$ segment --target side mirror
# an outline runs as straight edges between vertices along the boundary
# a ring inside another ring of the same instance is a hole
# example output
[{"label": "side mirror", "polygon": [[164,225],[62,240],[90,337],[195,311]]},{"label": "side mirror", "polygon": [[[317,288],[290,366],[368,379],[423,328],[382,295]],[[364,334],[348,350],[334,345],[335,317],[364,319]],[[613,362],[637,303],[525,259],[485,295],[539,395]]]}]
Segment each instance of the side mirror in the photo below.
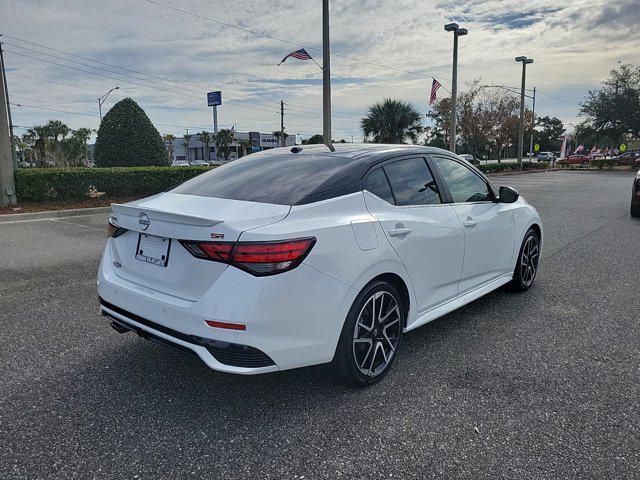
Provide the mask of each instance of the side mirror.
[{"label": "side mirror", "polygon": [[513,203],[517,201],[519,197],[519,193],[514,189],[510,187],[504,186],[499,187],[499,199],[500,203]]}]

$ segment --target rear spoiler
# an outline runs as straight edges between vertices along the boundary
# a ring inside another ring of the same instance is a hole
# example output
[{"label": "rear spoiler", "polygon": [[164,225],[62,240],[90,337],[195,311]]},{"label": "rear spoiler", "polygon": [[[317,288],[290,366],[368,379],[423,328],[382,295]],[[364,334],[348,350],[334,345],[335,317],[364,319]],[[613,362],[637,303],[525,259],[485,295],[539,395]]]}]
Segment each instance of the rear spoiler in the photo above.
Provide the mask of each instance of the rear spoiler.
[{"label": "rear spoiler", "polygon": [[211,219],[177,213],[172,213],[167,211],[122,204],[111,204],[113,214],[120,214],[137,218],[145,213],[150,220],[157,220],[170,223],[180,224],[193,226],[210,227],[222,223],[222,220]]}]

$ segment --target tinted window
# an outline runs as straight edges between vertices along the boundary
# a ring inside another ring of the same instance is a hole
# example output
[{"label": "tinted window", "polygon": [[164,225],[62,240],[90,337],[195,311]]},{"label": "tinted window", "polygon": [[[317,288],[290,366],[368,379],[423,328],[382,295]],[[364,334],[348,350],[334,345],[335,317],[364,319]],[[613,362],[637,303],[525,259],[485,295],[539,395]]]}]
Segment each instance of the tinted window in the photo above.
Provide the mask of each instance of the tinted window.
[{"label": "tinted window", "polygon": [[413,205],[436,204],[440,203],[440,199],[437,186],[423,158],[412,158],[391,163],[384,166],[384,170],[389,180],[398,205]]},{"label": "tinted window", "polygon": [[382,169],[383,168],[376,168],[368,177],[366,183],[366,189],[370,192],[393,205],[395,203],[389,183]]},{"label": "tinted window", "polygon": [[258,155],[249,156],[229,163],[189,180],[171,191],[173,193],[287,205],[293,205],[315,190],[327,180],[349,164],[350,160],[342,157],[336,157],[294,154],[272,155]]},{"label": "tinted window", "polygon": [[487,185],[485,181],[465,166],[450,159],[441,157],[435,157],[433,158],[445,181],[451,193],[454,203],[488,201],[491,199]]}]

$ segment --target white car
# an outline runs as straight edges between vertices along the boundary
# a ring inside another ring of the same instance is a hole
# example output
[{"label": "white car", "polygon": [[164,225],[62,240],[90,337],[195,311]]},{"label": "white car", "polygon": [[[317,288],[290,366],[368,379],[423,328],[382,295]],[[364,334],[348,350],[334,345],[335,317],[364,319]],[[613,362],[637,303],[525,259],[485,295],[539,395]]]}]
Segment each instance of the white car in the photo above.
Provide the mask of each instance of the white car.
[{"label": "white car", "polygon": [[175,167],[187,167],[192,166],[185,160],[175,160],[173,161],[172,162],[172,166]]},{"label": "white car", "polygon": [[402,335],[509,283],[518,291],[528,290],[536,276],[543,237],[542,224],[536,210],[510,187],[495,188],[481,172],[448,151],[422,146],[338,144],[334,153],[322,145],[274,149],[251,155],[199,175],[171,191],[126,204],[113,204],[107,245],[99,268],[98,285],[101,312],[110,318],[117,332],[131,331],[197,354],[211,369],[240,374],[256,374],[331,362],[346,381],[360,385],[372,384],[386,374],[400,350]]},{"label": "white car", "polygon": [[203,160],[194,160],[196,161],[192,161],[190,165],[193,166],[209,166],[209,163]]}]

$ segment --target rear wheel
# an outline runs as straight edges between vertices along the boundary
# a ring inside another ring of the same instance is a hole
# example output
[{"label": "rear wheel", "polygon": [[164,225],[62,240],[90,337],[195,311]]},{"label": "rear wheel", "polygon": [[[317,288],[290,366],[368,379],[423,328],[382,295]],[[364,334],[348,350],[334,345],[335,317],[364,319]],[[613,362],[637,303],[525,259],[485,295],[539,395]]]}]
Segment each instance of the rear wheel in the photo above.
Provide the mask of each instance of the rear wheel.
[{"label": "rear wheel", "polygon": [[630,212],[631,216],[636,217],[640,217],[640,203],[631,203]]},{"label": "rear wheel", "polygon": [[533,229],[529,229],[525,236],[520,250],[511,285],[512,289],[516,291],[525,291],[529,289],[533,283],[537,272],[540,252],[540,240],[537,234]]},{"label": "rear wheel", "polygon": [[406,313],[401,297],[393,285],[384,281],[376,281],[365,287],[355,300],[346,319],[335,355],[334,364],[341,378],[347,383],[358,386],[364,386],[377,382],[388,372],[400,348]]}]

